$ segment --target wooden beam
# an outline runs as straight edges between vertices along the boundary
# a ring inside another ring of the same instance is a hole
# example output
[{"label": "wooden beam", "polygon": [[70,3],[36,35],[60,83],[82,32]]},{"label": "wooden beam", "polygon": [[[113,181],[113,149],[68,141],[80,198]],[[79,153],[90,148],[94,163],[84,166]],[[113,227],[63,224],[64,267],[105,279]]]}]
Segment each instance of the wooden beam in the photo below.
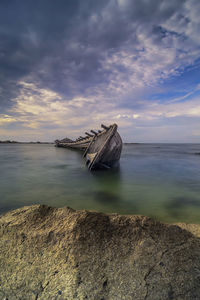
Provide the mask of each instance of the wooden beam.
[{"label": "wooden beam", "polygon": [[108,127],[103,124],[101,124],[101,127],[106,130],[110,129],[108,128],[110,127]]},{"label": "wooden beam", "polygon": [[93,135],[92,135],[87,132],[85,132],[86,135],[90,137],[93,137]]},{"label": "wooden beam", "polygon": [[96,134],[98,133],[93,130],[89,130],[95,135],[98,135]]}]

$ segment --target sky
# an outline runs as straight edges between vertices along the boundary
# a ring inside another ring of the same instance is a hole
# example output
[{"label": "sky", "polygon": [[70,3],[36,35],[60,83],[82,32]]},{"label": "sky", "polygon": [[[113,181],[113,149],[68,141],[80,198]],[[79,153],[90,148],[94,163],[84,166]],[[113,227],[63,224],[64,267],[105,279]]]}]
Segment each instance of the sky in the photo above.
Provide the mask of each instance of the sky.
[{"label": "sky", "polygon": [[63,137],[75,138],[91,129],[100,129],[101,122],[107,125],[117,123],[124,142],[155,142],[200,143],[200,0],[194,0],[57,0],[0,0],[0,140],[11,139],[21,141],[52,141]]}]

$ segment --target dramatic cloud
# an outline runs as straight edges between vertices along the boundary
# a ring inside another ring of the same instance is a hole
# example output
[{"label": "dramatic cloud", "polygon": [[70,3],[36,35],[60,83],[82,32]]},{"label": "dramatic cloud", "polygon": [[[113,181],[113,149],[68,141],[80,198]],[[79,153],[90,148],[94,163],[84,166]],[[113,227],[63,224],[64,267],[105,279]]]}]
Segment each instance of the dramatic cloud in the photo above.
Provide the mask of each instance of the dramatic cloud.
[{"label": "dramatic cloud", "polygon": [[[200,42],[200,2],[196,0],[171,0],[167,1],[149,0],[118,0],[100,1],[84,0],[36,1],[14,0],[9,2],[2,0],[0,6],[0,17],[1,21],[0,34],[0,133],[2,137],[16,136],[22,140],[32,138],[45,138],[51,140],[57,137],[77,135],[91,126],[95,128],[102,122],[118,122],[125,140],[151,141],[162,140],[163,128],[168,132],[168,139],[174,141],[179,131],[183,131],[178,141],[198,141],[200,110],[199,104]],[[191,134],[185,134],[190,127]]]}]

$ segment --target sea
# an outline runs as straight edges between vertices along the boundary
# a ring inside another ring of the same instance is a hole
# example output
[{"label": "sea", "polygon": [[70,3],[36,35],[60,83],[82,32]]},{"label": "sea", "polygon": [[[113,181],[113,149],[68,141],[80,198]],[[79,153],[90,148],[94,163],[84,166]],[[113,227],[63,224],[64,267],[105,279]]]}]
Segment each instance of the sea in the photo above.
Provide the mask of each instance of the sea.
[{"label": "sea", "polygon": [[88,171],[81,152],[63,148],[57,148],[52,144],[0,144],[0,214],[24,206],[36,204],[43,204],[56,207],[68,206],[77,209],[83,209],[111,213],[146,215],[161,221],[171,223],[181,222],[200,223],[200,144],[124,144],[119,166],[108,170]]}]

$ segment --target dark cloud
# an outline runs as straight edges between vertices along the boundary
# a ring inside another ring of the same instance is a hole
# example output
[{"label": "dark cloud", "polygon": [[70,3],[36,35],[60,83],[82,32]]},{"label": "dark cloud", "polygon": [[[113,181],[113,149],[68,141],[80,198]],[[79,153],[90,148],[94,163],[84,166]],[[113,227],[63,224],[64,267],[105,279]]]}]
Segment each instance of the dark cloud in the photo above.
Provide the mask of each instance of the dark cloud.
[{"label": "dark cloud", "polygon": [[[17,0],[7,1],[3,0],[0,4],[0,64],[1,68],[0,77],[0,83],[3,90],[0,99],[2,106],[18,93],[17,82],[23,79],[30,82],[35,82],[41,87],[49,88],[55,91],[70,97],[77,94],[86,94],[89,88],[108,82],[113,70],[105,67],[106,60],[122,49],[130,49],[133,53],[138,51],[137,44],[139,48],[138,34],[142,32],[151,35],[155,43],[162,43],[167,31],[161,24],[167,20],[183,7],[185,1],[180,0],[160,1],[154,0],[148,1],[134,0],[121,1],[113,0],[108,1],[78,0],[43,1]],[[119,65],[117,69],[117,73],[126,73],[124,67]]]}]

